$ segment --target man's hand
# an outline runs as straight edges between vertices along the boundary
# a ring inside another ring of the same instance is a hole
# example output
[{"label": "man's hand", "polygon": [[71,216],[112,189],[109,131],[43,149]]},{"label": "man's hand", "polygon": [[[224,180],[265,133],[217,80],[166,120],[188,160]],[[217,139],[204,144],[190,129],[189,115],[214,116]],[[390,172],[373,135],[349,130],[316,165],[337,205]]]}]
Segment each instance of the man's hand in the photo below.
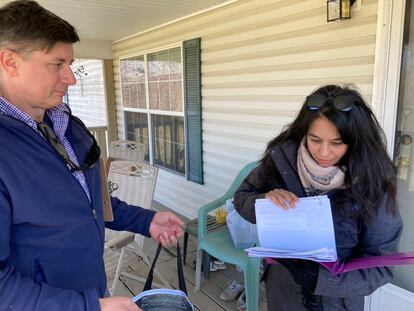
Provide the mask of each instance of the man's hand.
[{"label": "man's hand", "polygon": [[164,246],[169,246],[177,244],[177,239],[183,235],[183,221],[176,216],[170,212],[157,212],[154,217],[150,225],[149,232],[152,238],[158,241]]},{"label": "man's hand", "polygon": [[101,311],[143,311],[128,297],[114,296],[112,297],[105,298],[99,299],[99,300]]}]

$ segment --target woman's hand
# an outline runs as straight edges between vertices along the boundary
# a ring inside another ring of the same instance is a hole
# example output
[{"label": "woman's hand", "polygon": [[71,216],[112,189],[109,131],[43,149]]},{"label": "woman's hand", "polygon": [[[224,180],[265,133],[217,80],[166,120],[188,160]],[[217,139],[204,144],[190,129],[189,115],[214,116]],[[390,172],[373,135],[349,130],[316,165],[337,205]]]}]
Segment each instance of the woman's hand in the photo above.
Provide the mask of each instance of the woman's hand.
[{"label": "woman's hand", "polygon": [[112,297],[105,298],[99,299],[99,300],[101,311],[143,311],[128,297],[114,296]]},{"label": "woman's hand", "polygon": [[282,189],[275,189],[265,194],[265,199],[270,199],[273,203],[282,208],[287,211],[289,208],[294,208],[299,199],[295,194],[286,190]]}]

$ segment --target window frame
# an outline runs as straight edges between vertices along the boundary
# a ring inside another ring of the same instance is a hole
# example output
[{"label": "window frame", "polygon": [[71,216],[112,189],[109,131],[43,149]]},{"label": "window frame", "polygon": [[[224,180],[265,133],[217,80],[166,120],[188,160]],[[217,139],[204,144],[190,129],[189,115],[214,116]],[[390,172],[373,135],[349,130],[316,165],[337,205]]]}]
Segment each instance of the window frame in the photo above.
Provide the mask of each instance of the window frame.
[{"label": "window frame", "polygon": [[[179,172],[167,168],[163,166],[158,166],[159,168],[176,176],[188,179],[187,160],[187,147],[186,116],[185,93],[184,86],[185,82],[184,69],[184,57],[183,53],[184,49],[183,42],[179,42],[165,46],[159,47],[153,49],[141,51],[119,57],[118,63],[119,67],[119,79],[121,106],[125,137],[127,135],[126,112],[139,113],[143,113],[147,115],[148,131],[148,139],[149,143],[148,147],[149,155],[149,163],[154,166],[154,147],[154,139],[152,115],[178,116],[183,118],[184,130],[184,135],[183,139],[184,143],[184,175]],[[148,54],[169,50],[175,48],[180,48],[181,66],[181,89],[182,95],[181,102],[182,112],[150,109],[149,94],[149,81],[148,58]],[[124,102],[122,86],[121,62],[136,57],[144,56],[145,102],[146,100],[146,108],[138,108],[124,107]]]}]

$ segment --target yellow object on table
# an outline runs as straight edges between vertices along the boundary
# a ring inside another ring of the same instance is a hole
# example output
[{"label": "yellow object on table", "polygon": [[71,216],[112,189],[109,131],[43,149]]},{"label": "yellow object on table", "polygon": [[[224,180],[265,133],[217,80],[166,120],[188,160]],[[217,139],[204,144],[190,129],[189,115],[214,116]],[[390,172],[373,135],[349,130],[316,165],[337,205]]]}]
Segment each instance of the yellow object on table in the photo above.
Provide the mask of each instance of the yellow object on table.
[{"label": "yellow object on table", "polygon": [[226,223],[226,218],[227,212],[221,207],[217,209],[215,213],[216,222],[222,224]]}]

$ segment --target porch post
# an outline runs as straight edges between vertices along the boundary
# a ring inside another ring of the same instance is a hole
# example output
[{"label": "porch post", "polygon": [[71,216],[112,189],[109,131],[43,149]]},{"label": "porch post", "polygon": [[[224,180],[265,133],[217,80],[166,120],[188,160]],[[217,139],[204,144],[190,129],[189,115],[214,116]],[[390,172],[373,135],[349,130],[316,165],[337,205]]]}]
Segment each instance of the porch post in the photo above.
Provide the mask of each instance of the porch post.
[{"label": "porch post", "polygon": [[115,88],[113,66],[113,59],[104,59],[103,62],[104,86],[105,98],[106,103],[107,121],[107,125],[108,129],[107,132],[108,138],[108,142],[112,141],[117,140],[118,135],[117,134],[116,106],[115,93]]}]

